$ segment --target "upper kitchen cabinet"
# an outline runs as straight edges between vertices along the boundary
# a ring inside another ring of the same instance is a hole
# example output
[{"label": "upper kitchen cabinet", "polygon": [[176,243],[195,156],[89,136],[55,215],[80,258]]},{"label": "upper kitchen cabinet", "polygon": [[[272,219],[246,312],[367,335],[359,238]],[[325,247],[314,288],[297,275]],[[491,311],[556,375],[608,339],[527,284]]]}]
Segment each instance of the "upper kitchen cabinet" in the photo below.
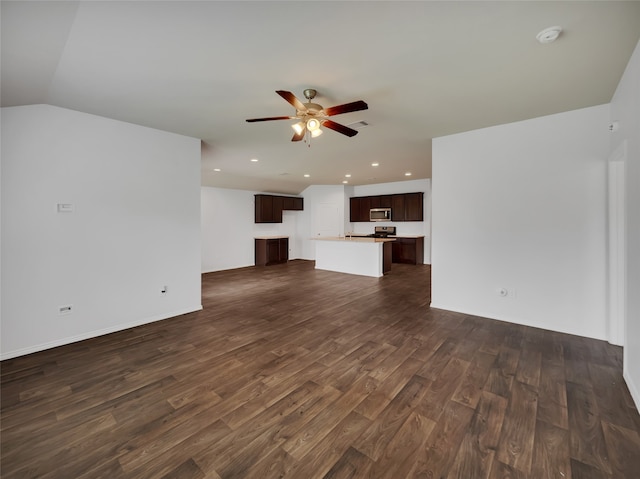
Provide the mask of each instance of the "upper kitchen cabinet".
[{"label": "upper kitchen cabinet", "polygon": [[369,211],[372,208],[391,208],[391,221],[397,222],[402,221],[423,221],[423,200],[424,192],[388,195],[361,197],[350,197],[350,222],[370,222]]},{"label": "upper kitchen cabinet", "polygon": [[372,208],[371,203],[371,197],[350,197],[350,222],[369,222],[369,210]]},{"label": "upper kitchen cabinet", "polygon": [[392,199],[391,195],[382,195],[380,196],[374,196],[368,197],[370,201],[370,208],[392,208]]},{"label": "upper kitchen cabinet", "polygon": [[383,196],[378,196],[379,200],[379,207],[384,208],[391,208],[392,206],[392,195],[381,195]]},{"label": "upper kitchen cabinet", "polygon": [[303,211],[303,197],[292,197],[284,196],[283,199],[283,210],[288,210]]},{"label": "upper kitchen cabinet", "polygon": [[350,222],[360,222],[361,220],[360,212],[361,198],[357,197],[350,197]]},{"label": "upper kitchen cabinet", "polygon": [[417,193],[411,193],[405,194],[405,207],[404,209],[405,217],[404,221],[423,221],[423,199],[424,193],[421,192]]},{"label": "upper kitchen cabinet", "polygon": [[255,223],[269,223],[282,222],[281,209],[278,216],[273,207],[273,195],[255,195]]},{"label": "upper kitchen cabinet", "polygon": [[392,196],[392,202],[391,211],[392,221],[405,221],[405,194],[397,194]]},{"label": "upper kitchen cabinet", "polygon": [[255,223],[282,223],[282,214],[283,210],[303,210],[303,198],[261,194],[255,194]]}]

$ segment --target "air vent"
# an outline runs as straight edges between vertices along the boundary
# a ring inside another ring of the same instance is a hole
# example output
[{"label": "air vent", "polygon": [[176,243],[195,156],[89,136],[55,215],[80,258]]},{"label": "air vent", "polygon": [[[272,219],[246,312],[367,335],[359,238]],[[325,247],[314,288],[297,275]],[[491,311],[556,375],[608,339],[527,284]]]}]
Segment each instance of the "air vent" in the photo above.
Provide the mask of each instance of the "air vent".
[{"label": "air vent", "polygon": [[358,130],[366,127],[370,124],[365,121],[360,121],[358,122],[353,123],[346,125],[349,127],[353,129]]}]

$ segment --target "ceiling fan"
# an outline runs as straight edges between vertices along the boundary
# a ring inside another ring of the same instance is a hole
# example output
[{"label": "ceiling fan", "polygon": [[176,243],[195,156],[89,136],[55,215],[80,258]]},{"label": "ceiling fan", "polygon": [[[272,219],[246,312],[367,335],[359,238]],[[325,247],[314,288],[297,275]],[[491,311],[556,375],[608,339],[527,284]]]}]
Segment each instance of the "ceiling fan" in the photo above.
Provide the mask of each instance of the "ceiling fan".
[{"label": "ceiling fan", "polygon": [[308,102],[303,104],[292,92],[281,90],[275,92],[292,105],[297,110],[295,116],[283,116],[249,119],[245,120],[248,122],[255,122],[290,119],[299,121],[291,126],[295,132],[291,141],[301,141],[305,136],[316,137],[322,134],[321,126],[328,128],[347,136],[352,137],[356,135],[358,131],[349,127],[339,124],[329,119],[329,117],[340,114],[369,109],[368,105],[362,100],[326,108],[318,104],[310,102],[315,98],[317,92],[315,89],[305,89],[303,93]]}]

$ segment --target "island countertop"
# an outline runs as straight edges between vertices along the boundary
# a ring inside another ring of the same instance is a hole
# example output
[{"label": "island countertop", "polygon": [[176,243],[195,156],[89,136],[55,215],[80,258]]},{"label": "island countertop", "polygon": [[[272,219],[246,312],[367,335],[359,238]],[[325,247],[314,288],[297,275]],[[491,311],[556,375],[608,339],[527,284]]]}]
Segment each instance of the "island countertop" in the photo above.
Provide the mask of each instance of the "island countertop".
[{"label": "island countertop", "polygon": [[357,236],[349,237],[351,236],[344,237],[341,236],[337,237],[317,237],[311,238],[312,240],[325,241],[341,241],[350,242],[373,243],[377,243],[390,242],[395,241],[395,238],[388,238],[362,237]]}]

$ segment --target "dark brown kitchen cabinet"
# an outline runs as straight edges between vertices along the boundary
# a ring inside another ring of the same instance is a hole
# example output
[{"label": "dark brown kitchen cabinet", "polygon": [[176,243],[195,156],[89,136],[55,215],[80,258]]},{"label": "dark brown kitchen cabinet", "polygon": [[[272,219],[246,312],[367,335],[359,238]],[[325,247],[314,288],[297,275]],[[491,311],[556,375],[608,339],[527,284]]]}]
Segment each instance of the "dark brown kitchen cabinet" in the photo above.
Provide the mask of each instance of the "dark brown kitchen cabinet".
[{"label": "dark brown kitchen cabinet", "polygon": [[276,222],[282,222],[282,214],[284,207],[284,201],[283,197],[279,196],[274,196],[273,199],[273,215],[276,220]]},{"label": "dark brown kitchen cabinet", "polygon": [[360,197],[360,207],[359,222],[367,222],[371,220],[369,214],[371,207],[372,209],[371,202],[371,197]]},{"label": "dark brown kitchen cabinet", "polygon": [[423,221],[423,201],[424,193],[420,192],[414,193],[360,197],[350,197],[350,222],[369,222],[369,210],[372,208],[380,208],[391,207],[391,221]]},{"label": "dark brown kitchen cabinet", "polygon": [[270,223],[277,222],[277,219],[274,213],[273,204],[273,196],[269,195],[255,195],[255,223]]},{"label": "dark brown kitchen cabinet", "polygon": [[391,213],[392,221],[405,221],[405,194],[397,194],[392,196],[392,202],[391,209],[392,207]]},{"label": "dark brown kitchen cabinet", "polygon": [[396,239],[392,244],[392,261],[395,263],[418,264],[424,264],[424,237],[411,238],[407,237],[396,237]]},{"label": "dark brown kitchen cabinet", "polygon": [[369,222],[369,211],[371,207],[371,201],[370,197],[350,197],[350,222]]},{"label": "dark brown kitchen cabinet", "polygon": [[370,202],[370,208],[391,208],[392,206],[391,195],[382,195],[378,196],[374,196],[368,197]]},{"label": "dark brown kitchen cabinet", "polygon": [[283,210],[290,210],[299,211],[303,210],[303,198],[299,197],[288,197],[283,197]]},{"label": "dark brown kitchen cabinet", "polygon": [[294,210],[298,211],[303,210],[303,198],[299,197],[294,197],[260,194],[255,194],[255,223],[282,223],[282,210]]},{"label": "dark brown kitchen cabinet", "polygon": [[288,238],[284,237],[280,238],[255,238],[255,266],[266,266],[280,263],[284,263],[288,261]]},{"label": "dark brown kitchen cabinet", "polygon": [[378,199],[379,207],[384,208],[391,208],[392,206],[392,196],[390,195],[380,195],[382,196],[378,196],[379,200]]},{"label": "dark brown kitchen cabinet", "polygon": [[361,198],[357,197],[351,197],[350,200],[350,222],[357,222],[361,221],[360,218],[360,212]]},{"label": "dark brown kitchen cabinet", "polygon": [[425,194],[421,193],[411,193],[405,194],[405,206],[404,210],[405,216],[404,221],[423,221],[423,195]]}]

